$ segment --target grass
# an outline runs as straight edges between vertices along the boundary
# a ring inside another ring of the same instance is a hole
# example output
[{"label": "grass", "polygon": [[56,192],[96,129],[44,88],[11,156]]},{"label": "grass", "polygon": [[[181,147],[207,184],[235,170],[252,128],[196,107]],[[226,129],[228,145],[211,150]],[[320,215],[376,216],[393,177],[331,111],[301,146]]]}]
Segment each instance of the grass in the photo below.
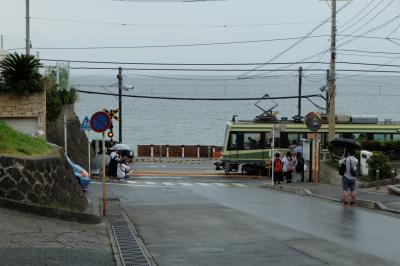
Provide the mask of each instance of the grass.
[{"label": "grass", "polygon": [[0,154],[3,155],[20,156],[18,155],[27,156],[37,156],[44,155],[48,154],[51,150],[51,148],[44,139],[37,138],[17,131],[13,129],[6,125],[4,121],[0,120]]}]

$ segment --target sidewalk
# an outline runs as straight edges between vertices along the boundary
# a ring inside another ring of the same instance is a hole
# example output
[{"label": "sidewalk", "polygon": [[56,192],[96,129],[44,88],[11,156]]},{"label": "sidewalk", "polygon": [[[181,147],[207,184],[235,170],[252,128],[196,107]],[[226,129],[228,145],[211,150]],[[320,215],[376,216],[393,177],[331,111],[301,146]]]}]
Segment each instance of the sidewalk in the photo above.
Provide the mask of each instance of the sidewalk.
[{"label": "sidewalk", "polygon": [[[357,189],[357,206],[362,207],[390,212],[400,214],[400,197],[396,196],[388,195],[386,186],[382,186],[380,190],[375,190],[375,188],[369,188]],[[272,186],[271,183],[266,183],[264,186],[268,188],[299,194],[312,196],[334,201],[341,202],[342,198],[342,194],[341,187],[339,186],[327,184],[319,184],[315,185],[310,183],[304,183],[298,182],[288,184],[284,183],[279,185]]]}]

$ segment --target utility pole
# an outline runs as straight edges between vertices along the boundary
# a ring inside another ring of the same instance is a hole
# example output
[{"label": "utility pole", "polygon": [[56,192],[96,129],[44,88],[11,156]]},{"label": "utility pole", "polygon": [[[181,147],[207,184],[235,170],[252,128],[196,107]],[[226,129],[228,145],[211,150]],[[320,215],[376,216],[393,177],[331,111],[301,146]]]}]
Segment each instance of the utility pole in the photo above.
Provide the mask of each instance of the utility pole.
[{"label": "utility pole", "polygon": [[122,143],[122,78],[123,80],[122,73],[122,69],[120,66],[118,69],[118,74],[117,76],[118,80],[119,98],[119,143]]},{"label": "utility pole", "polygon": [[0,47],[3,51],[4,48],[3,43],[3,35],[0,35],[0,41],[1,45]]},{"label": "utility pole", "polygon": [[26,0],[26,41],[26,55],[30,55],[30,24],[29,3],[30,0]]},{"label": "utility pole", "polygon": [[330,66],[328,83],[329,115],[329,141],[333,140],[335,137],[335,85],[336,73],[335,75],[336,69],[336,0],[331,0],[332,4],[331,3],[332,13],[331,38],[331,47]]},{"label": "utility pole", "polygon": [[329,115],[329,94],[328,90],[326,90],[329,86],[329,69],[327,69],[326,72],[326,84],[327,82],[325,89],[326,107],[325,110],[326,110],[326,114]]},{"label": "utility pole", "polygon": [[299,120],[301,116],[301,104],[302,88],[302,74],[303,70],[302,67],[299,67],[299,80],[298,97],[298,116]]}]

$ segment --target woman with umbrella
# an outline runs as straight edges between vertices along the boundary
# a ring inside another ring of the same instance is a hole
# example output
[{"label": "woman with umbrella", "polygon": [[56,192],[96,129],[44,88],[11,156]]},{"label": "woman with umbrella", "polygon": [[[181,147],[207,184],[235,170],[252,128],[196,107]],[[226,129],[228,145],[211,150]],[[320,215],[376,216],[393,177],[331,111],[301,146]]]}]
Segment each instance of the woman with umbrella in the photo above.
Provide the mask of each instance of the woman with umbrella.
[{"label": "woman with umbrella", "polygon": [[[354,157],[355,149],[361,146],[355,141],[351,139],[335,139],[330,143],[336,146],[344,147],[344,158],[339,161],[339,166],[340,170],[339,171],[342,176],[343,203],[346,208],[350,205],[354,205],[356,201],[356,181],[358,164],[358,160]],[[351,201],[348,200],[351,198]]]}]

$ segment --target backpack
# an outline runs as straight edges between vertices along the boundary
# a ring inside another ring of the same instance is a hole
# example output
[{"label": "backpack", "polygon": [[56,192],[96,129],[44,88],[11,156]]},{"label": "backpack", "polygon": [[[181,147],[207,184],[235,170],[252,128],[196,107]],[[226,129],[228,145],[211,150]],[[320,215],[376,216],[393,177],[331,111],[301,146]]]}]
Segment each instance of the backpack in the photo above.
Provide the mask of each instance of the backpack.
[{"label": "backpack", "polygon": [[276,158],[274,162],[274,172],[281,172],[282,170],[282,162],[280,158]]},{"label": "backpack", "polygon": [[304,169],[304,165],[303,158],[302,158],[298,160],[295,168],[296,173],[302,173]]},{"label": "backpack", "polygon": [[289,171],[293,171],[293,167],[294,169],[293,164],[293,159],[289,159],[290,157],[288,158],[287,169],[288,173]]}]

